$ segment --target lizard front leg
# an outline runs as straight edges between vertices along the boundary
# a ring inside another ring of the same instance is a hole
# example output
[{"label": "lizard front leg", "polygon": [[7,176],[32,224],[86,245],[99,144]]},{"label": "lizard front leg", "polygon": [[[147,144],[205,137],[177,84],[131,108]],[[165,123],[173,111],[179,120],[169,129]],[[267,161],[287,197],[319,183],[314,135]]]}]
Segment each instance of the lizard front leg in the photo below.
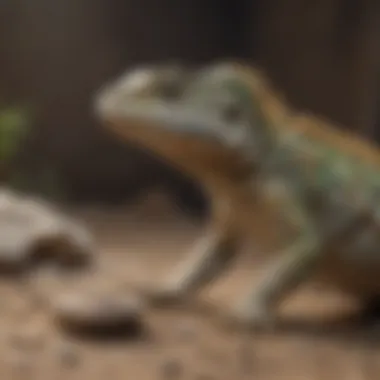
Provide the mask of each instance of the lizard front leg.
[{"label": "lizard front leg", "polygon": [[[285,217],[300,230],[300,238],[293,244],[282,252],[280,252],[280,259],[276,260],[269,269],[265,277],[260,284],[252,286],[247,297],[240,301],[235,306],[229,316],[229,321],[243,326],[256,327],[272,326],[275,322],[274,310],[278,304],[304,281],[308,279],[318,263],[322,253],[322,240],[315,230],[312,220],[308,218],[307,213],[300,201],[295,199],[291,189],[278,183],[271,182],[270,188],[266,187],[266,194],[274,195],[276,202],[280,202],[282,206],[285,206]],[[273,193],[273,187],[277,189]]]},{"label": "lizard front leg", "polygon": [[301,283],[309,278],[318,261],[320,254],[319,244],[317,239],[310,234],[281,254],[285,256],[278,261],[274,262],[267,272],[265,277],[259,285],[252,286],[248,296],[241,301],[234,307],[230,316],[230,321],[241,326],[254,327],[274,326],[276,321],[274,312],[276,307],[286,296],[297,288]]},{"label": "lizard front leg", "polygon": [[146,291],[145,294],[149,301],[157,306],[179,303],[211,281],[223,271],[229,267],[236,252],[238,244],[238,236],[234,227],[231,214],[231,203],[224,199],[217,199],[214,203],[212,218],[210,225],[205,234],[195,245],[186,256],[173,271],[171,275],[160,285],[156,289]]}]

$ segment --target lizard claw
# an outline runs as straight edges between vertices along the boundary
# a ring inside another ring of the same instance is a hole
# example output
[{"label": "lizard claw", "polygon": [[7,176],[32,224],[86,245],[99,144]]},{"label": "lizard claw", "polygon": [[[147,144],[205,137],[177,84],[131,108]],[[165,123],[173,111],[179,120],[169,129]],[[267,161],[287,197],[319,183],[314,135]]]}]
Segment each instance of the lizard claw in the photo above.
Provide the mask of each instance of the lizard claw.
[{"label": "lizard claw", "polygon": [[248,303],[239,304],[228,313],[227,318],[227,325],[229,328],[259,331],[270,331],[274,329],[276,322],[274,314],[264,305],[260,302],[250,302]]}]

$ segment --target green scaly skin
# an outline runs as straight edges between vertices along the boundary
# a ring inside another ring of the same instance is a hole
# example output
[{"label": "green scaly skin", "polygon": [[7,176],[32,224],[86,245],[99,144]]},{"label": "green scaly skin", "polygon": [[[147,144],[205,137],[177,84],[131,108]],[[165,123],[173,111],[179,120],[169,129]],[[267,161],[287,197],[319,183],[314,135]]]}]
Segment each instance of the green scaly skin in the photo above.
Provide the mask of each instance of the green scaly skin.
[{"label": "green scaly skin", "polygon": [[157,289],[149,293],[151,300],[159,304],[179,302],[194,293],[230,266],[238,246],[242,232],[239,222],[239,204],[234,198],[245,197],[243,204],[247,206],[259,197],[272,199],[282,206],[282,213],[291,225],[297,228],[298,238],[283,249],[258,285],[252,285],[249,294],[235,305],[229,315],[238,325],[261,327],[274,324],[275,318],[274,308],[300,285],[317,273],[325,275],[332,249],[344,238],[346,243],[336,251],[334,258],[338,265],[358,274],[356,282],[342,281],[343,275],[338,271],[327,277],[329,282],[356,295],[367,298],[380,294],[380,281],[377,274],[380,267],[380,241],[375,204],[380,194],[380,177],[378,167],[372,166],[292,128],[289,119],[283,118],[284,125],[273,125],[262,110],[260,101],[250,83],[254,83],[255,73],[247,83],[247,70],[243,72],[238,65],[222,63],[195,72],[172,66],[148,67],[129,72],[99,91],[95,101],[96,113],[109,129],[125,140],[134,141],[197,179],[209,194],[215,210],[210,225],[205,235],[168,279]]}]

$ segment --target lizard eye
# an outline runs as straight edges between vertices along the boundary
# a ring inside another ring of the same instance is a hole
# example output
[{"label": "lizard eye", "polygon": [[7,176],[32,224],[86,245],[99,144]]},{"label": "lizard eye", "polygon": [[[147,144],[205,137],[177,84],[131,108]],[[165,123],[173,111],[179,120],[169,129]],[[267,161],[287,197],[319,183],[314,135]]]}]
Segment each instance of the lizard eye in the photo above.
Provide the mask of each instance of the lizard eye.
[{"label": "lizard eye", "polygon": [[176,66],[164,68],[161,74],[161,78],[159,79],[158,86],[160,88],[160,92],[161,96],[167,100],[178,100],[186,85],[188,78],[189,73],[183,68]]},{"label": "lizard eye", "polygon": [[178,99],[181,93],[181,86],[177,83],[173,82],[170,82],[162,84],[161,91],[161,95],[164,99],[173,101]]},{"label": "lizard eye", "polygon": [[224,108],[221,115],[224,121],[231,122],[237,122],[237,121],[241,120],[244,111],[239,103],[235,102],[227,105]]}]

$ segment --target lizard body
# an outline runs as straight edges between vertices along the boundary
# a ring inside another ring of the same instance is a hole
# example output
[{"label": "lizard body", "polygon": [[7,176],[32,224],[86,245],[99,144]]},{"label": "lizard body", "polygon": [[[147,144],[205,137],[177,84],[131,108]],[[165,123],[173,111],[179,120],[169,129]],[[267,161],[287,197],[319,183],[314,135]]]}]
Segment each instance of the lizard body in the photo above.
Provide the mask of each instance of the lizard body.
[{"label": "lizard body", "polygon": [[160,91],[162,84],[171,76],[168,69],[164,78],[158,69],[148,68],[128,73],[100,91],[96,98],[96,113],[107,126],[124,139],[136,142],[190,174],[201,183],[210,196],[213,210],[209,229],[194,249],[162,286],[151,294],[152,299],[159,301],[177,301],[193,293],[228,267],[237,250],[242,234],[251,234],[256,241],[260,236],[260,223],[264,225],[265,213],[269,210],[279,212],[296,231],[296,235],[279,254],[259,285],[251,286],[249,294],[235,306],[230,314],[238,323],[260,325],[273,320],[275,307],[300,285],[313,276],[320,277],[343,290],[367,299],[380,293],[380,245],[378,200],[380,196],[380,154],[377,148],[351,134],[342,132],[318,118],[292,110],[257,70],[238,64],[223,63],[190,73],[178,75],[179,70],[173,70],[171,85],[178,89],[169,96]]}]

